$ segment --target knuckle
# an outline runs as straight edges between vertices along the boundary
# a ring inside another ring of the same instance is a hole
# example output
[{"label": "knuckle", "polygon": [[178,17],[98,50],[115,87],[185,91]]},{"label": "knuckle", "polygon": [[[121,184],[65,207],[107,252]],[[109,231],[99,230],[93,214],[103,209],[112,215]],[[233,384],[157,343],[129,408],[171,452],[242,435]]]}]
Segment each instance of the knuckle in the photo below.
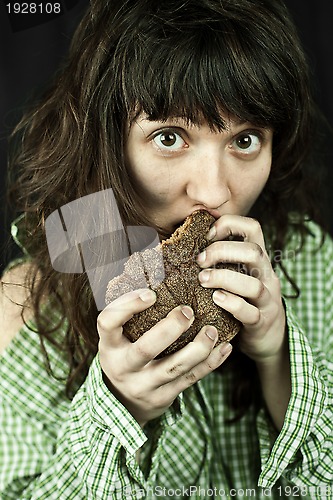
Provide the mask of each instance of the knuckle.
[{"label": "knuckle", "polygon": [[219,363],[218,364],[218,360],[216,360],[216,351],[217,353],[216,349],[211,355],[204,360],[203,365],[205,368],[205,374],[207,374],[211,372],[216,369]]},{"label": "knuckle", "polygon": [[110,362],[109,358],[104,356],[100,353],[101,363],[102,368],[104,373],[108,380],[112,385],[114,387],[121,387],[126,381],[126,374],[120,369],[116,363],[110,363]]},{"label": "knuckle", "polygon": [[258,324],[261,318],[261,314],[259,309],[255,308],[254,307],[251,313],[251,317],[247,322],[248,325],[252,326]]},{"label": "knuckle", "polygon": [[163,393],[163,391],[156,391],[154,395],[154,398],[152,406],[156,409],[161,409],[166,408],[170,404],[166,397]]},{"label": "knuckle", "polygon": [[145,342],[142,341],[142,339],[140,339],[133,343],[133,347],[135,350],[137,355],[142,359],[146,361],[153,359],[153,355],[148,347]]},{"label": "knuckle", "polygon": [[177,364],[170,367],[166,370],[167,376],[173,379],[183,375],[185,372],[183,367],[181,364]]},{"label": "knuckle", "polygon": [[217,367],[216,364],[212,364],[211,362],[207,361],[206,364],[207,368],[209,373],[213,371]]},{"label": "knuckle", "polygon": [[192,370],[185,375],[186,380],[189,385],[191,385],[195,384],[198,380],[198,378]]},{"label": "knuckle", "polygon": [[106,311],[103,311],[98,315],[97,320],[97,327],[98,331],[103,332],[104,332],[110,329],[110,320],[105,312]]},{"label": "knuckle", "polygon": [[255,233],[261,233],[262,231],[261,226],[259,222],[256,218],[249,218],[249,221],[252,227],[252,231]]},{"label": "knuckle", "polygon": [[252,246],[253,260],[256,262],[260,261],[263,257],[264,256],[264,252],[260,245],[256,243],[252,243]]}]

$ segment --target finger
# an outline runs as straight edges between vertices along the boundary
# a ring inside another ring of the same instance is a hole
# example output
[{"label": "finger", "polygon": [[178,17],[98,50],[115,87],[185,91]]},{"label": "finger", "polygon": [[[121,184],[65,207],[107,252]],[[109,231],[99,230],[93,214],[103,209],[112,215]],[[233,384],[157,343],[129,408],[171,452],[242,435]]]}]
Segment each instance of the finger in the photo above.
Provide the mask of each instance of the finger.
[{"label": "finger", "polygon": [[210,325],[207,325],[202,328],[193,341],[188,344],[180,350],[160,360],[160,361],[155,367],[156,371],[160,374],[158,381],[158,385],[163,385],[183,375],[199,363],[208,357],[218,339],[218,333],[216,328]]},{"label": "finger", "polygon": [[119,344],[119,342],[123,340],[122,327],[133,315],[146,309],[154,303],[156,299],[156,295],[154,291],[149,289],[139,289],[125,294],[110,303],[99,315],[97,319],[97,329],[101,340],[110,346]]},{"label": "finger", "polygon": [[218,290],[214,292],[212,296],[214,303],[221,307],[230,313],[243,324],[247,326],[253,326],[257,324],[260,320],[261,316],[260,309],[254,305],[249,303],[243,298],[223,290]]},{"label": "finger", "polygon": [[264,283],[257,278],[243,273],[239,273],[228,269],[205,269],[199,273],[199,281],[204,288],[212,288],[223,289],[245,298],[255,305],[260,304],[262,308],[270,301],[270,294]]},{"label": "finger", "polygon": [[241,238],[242,240],[256,243],[263,248],[265,248],[265,243],[261,225],[256,219],[237,215],[225,214],[218,219],[212,226],[206,238],[212,241],[223,240],[237,238]]},{"label": "finger", "polygon": [[188,330],[194,320],[194,315],[193,311],[189,306],[181,305],[173,309],[168,315],[149,330],[135,342],[132,345],[127,357],[128,360],[134,370],[140,369],[162,352],[182,334]]},{"label": "finger", "polygon": [[228,357],[232,351],[232,346],[228,343],[224,343],[214,348],[207,358],[191,369],[186,373],[172,382],[162,387],[167,388],[169,384],[172,387],[176,394],[178,394],[200,380],[220,366]]},{"label": "finger", "polygon": [[246,266],[247,274],[259,278],[263,281],[269,280],[271,277],[273,272],[272,267],[267,254],[257,243],[233,241],[217,241],[208,246],[202,253],[197,256],[197,261],[200,266],[205,269],[212,267],[219,263],[228,263],[243,264]]}]

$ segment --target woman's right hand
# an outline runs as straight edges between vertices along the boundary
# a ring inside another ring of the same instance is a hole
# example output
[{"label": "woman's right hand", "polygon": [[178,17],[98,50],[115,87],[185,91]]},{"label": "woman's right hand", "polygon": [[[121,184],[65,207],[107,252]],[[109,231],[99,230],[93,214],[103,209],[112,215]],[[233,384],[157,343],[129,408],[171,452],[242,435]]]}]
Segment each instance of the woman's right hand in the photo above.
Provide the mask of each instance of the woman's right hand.
[{"label": "woman's right hand", "polygon": [[150,307],[156,301],[156,295],[152,290],[142,289],[125,294],[109,304],[98,316],[97,325],[99,336],[99,355],[106,385],[117,398],[131,413],[142,426],[149,421],[163,414],[181,392],[217,368],[231,352],[231,345],[226,343],[214,348],[217,338],[217,329],[212,326],[204,326],[194,340],[179,351],[160,359],[153,359],[189,328],[194,319],[193,311],[188,305],[178,306],[135,342],[130,342],[123,334],[122,326],[134,315]]}]

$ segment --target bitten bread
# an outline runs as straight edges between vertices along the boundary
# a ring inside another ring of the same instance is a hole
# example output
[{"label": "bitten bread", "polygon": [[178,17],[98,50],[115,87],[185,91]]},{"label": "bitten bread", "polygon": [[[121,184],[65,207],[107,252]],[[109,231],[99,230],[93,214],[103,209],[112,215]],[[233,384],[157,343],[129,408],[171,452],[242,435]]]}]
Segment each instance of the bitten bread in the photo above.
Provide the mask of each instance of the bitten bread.
[{"label": "bitten bread", "polygon": [[[156,301],[152,306],[140,313],[133,316],[123,327],[123,333],[133,342],[162,319],[174,308],[179,305],[190,305],[194,311],[195,319],[190,328],[157,357],[161,357],[178,350],[194,339],[197,334],[204,325],[212,325],[216,327],[219,335],[217,343],[230,340],[239,332],[241,324],[231,314],[215,304],[212,299],[213,289],[203,288],[199,282],[198,275],[201,269],[196,262],[196,257],[209,243],[206,239],[206,235],[215,219],[206,211],[198,210],[187,217],[183,224],[167,239],[154,248],[139,252],[133,253],[125,264],[123,273],[109,282],[106,294],[106,300],[107,304],[126,293],[136,289],[149,287],[155,291],[157,295]],[[218,264],[218,268],[227,268],[237,271],[239,266],[232,264]]]}]

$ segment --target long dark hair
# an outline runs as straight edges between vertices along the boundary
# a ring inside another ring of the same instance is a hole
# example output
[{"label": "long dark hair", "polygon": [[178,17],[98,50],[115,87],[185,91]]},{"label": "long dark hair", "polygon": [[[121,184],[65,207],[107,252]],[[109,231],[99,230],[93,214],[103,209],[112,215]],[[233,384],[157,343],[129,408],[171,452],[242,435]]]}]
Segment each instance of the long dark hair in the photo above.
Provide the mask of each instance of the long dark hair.
[{"label": "long dark hair", "polygon": [[[222,130],[226,127],[220,112],[235,116],[259,126],[268,126],[274,129],[272,170],[268,182],[254,209],[255,214],[266,229],[272,249],[284,249],[291,210],[299,214],[298,228],[304,233],[304,217],[315,217],[314,189],[309,190],[304,167],[312,140],[314,107],[310,91],[308,67],[293,24],[283,3],[279,0],[173,0],[166,2],[152,0],[92,0],[90,7],[76,31],[68,58],[59,71],[50,89],[26,115],[16,129],[13,136],[15,153],[12,159],[12,173],[14,180],[10,192],[15,207],[24,214],[22,223],[28,236],[24,246],[44,279],[37,281],[34,270],[30,281],[36,323],[43,347],[46,339],[58,345],[68,357],[69,371],[67,387],[70,394],[84,378],[91,360],[97,351],[98,339],[96,328],[97,312],[86,275],[58,274],[51,265],[45,240],[44,221],[49,214],[70,201],[112,187],[124,224],[151,224],[130,173],[124,153],[129,123],[142,110],[151,120],[163,120],[175,115],[197,124],[205,120],[213,130]],[[51,330],[41,311],[44,295],[52,298],[53,306],[60,311],[61,322]],[[66,332],[62,341],[55,340],[54,331],[62,324]]]}]

